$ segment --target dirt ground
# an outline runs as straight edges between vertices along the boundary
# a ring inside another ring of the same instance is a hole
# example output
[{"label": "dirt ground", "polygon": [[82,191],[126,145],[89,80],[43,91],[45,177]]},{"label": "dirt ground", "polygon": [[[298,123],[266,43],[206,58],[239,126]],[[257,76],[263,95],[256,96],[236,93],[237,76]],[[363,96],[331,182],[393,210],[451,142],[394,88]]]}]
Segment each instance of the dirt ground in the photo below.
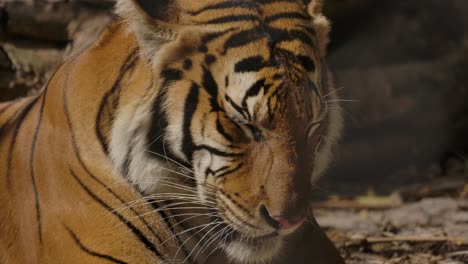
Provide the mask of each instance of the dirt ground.
[{"label": "dirt ground", "polygon": [[315,212],[317,220],[340,250],[348,263],[353,264],[363,263],[378,264],[457,264],[468,263],[468,201],[467,197],[468,185],[466,185],[457,192],[453,192],[444,196],[423,198],[417,201],[405,201],[404,195],[397,193],[387,196],[378,196],[371,194],[351,199],[332,198],[325,202],[315,204]]}]

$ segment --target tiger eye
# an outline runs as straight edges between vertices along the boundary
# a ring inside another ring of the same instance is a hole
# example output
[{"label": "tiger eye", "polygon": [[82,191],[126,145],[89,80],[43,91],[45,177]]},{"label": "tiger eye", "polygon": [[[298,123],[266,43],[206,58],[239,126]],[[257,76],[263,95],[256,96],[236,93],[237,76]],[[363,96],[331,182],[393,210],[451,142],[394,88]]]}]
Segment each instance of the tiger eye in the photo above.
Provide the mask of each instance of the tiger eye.
[{"label": "tiger eye", "polygon": [[258,142],[262,141],[264,137],[262,131],[258,128],[252,125],[248,124],[245,126],[247,126],[251,133],[255,141]]}]

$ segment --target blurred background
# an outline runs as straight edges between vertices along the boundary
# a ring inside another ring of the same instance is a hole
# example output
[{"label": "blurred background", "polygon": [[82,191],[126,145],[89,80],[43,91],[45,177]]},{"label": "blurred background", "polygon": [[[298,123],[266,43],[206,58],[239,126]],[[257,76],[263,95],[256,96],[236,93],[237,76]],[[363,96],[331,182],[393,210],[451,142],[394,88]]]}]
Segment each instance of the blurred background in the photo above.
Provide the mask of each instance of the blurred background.
[{"label": "blurred background", "polygon": [[[317,218],[348,257],[349,263],[440,263],[435,261],[454,261],[441,263],[466,263],[468,232],[468,0],[327,0],[324,11],[334,24],[328,59],[341,98],[350,101],[342,103],[346,119],[346,131],[330,172],[318,185],[314,198],[317,202]],[[93,41],[112,19],[112,0],[0,0],[0,102],[33,93],[42,87],[55,68],[68,56]],[[447,241],[441,244],[430,239],[418,247],[412,239],[400,241],[403,247],[385,247],[385,242],[360,244],[371,235],[381,237],[385,235],[424,235],[435,238],[447,237]],[[455,244],[454,238],[463,238]],[[375,248],[375,244],[384,246]]]}]

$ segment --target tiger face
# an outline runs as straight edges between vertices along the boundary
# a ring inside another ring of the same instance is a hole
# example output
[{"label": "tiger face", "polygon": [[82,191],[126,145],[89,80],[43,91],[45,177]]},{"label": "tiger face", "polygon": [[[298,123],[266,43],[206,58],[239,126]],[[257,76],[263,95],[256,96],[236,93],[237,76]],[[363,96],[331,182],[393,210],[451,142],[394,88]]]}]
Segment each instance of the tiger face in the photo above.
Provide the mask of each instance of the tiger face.
[{"label": "tiger face", "polygon": [[[130,30],[137,35],[142,53],[151,65],[154,76],[154,94],[150,104],[140,106],[140,116],[130,121],[135,124],[135,133],[127,133],[137,140],[127,139],[134,145],[130,156],[121,157],[118,146],[114,148],[113,160],[120,166],[127,163],[127,177],[145,193],[164,192],[168,178],[177,178],[177,174],[191,173],[191,179],[182,183],[196,191],[200,201],[208,206],[212,212],[212,220],[220,223],[216,229],[224,235],[220,242],[230,257],[243,262],[260,262],[270,259],[279,253],[284,238],[298,229],[306,220],[311,192],[311,181],[320,176],[327,165],[332,147],[340,130],[341,117],[336,108],[327,107],[324,96],[333,96],[323,61],[328,24],[320,14],[320,3],[316,1],[285,0],[207,1],[135,1],[118,1],[118,13],[127,19]],[[174,171],[183,166],[186,170],[175,174],[167,172],[168,166]],[[114,140],[117,146],[123,142]]]}]

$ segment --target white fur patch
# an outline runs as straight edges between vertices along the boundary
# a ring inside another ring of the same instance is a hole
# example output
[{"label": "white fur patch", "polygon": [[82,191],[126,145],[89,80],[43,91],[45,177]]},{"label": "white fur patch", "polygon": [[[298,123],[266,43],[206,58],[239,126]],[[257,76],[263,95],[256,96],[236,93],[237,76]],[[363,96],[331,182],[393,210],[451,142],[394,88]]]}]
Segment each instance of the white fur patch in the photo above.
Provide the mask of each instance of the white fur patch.
[{"label": "white fur patch", "polygon": [[169,164],[150,157],[148,150],[150,143],[147,139],[147,134],[149,130],[151,119],[151,104],[137,106],[128,106],[124,109],[120,109],[114,122],[112,127],[110,145],[110,155],[114,165],[120,175],[123,168],[128,164],[128,174],[123,176],[145,193],[155,193],[160,185],[160,180],[164,178],[171,177],[171,172],[174,168]]},{"label": "white fur patch", "polygon": [[[322,145],[316,155],[314,163],[314,167],[312,175],[312,183],[319,179],[319,178],[325,171],[328,167],[332,158],[333,151],[341,135],[344,126],[344,122],[341,108],[335,104],[334,106],[328,108],[328,125],[327,134],[323,136],[322,141]],[[338,100],[338,97],[335,92],[331,92],[327,97],[327,100]],[[335,89],[333,83],[330,81],[331,82],[325,86]]]},{"label": "white fur patch", "polygon": [[250,264],[267,263],[273,258],[278,255],[283,243],[282,239],[274,239],[276,240],[265,241],[260,244],[252,245],[241,243],[237,241],[232,242],[224,246],[227,255],[235,261],[242,263]]}]

